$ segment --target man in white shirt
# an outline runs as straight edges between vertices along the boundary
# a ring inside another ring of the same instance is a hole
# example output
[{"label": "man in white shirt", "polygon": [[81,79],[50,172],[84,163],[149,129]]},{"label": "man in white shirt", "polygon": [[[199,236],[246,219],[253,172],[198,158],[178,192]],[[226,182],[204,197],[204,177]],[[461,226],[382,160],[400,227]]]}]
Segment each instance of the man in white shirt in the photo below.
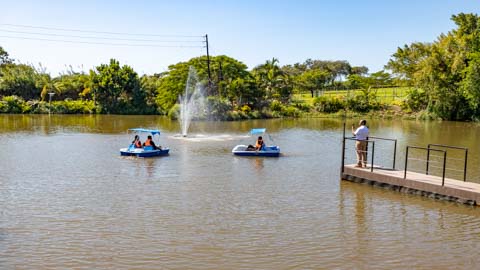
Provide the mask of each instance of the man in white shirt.
[{"label": "man in white shirt", "polygon": [[366,125],[367,124],[366,120],[361,120],[359,123],[360,126],[355,130],[354,125],[352,125],[352,132],[355,137],[356,137],[356,147],[357,163],[356,167],[366,167],[367,162],[366,160],[367,142],[369,134],[369,130]]}]

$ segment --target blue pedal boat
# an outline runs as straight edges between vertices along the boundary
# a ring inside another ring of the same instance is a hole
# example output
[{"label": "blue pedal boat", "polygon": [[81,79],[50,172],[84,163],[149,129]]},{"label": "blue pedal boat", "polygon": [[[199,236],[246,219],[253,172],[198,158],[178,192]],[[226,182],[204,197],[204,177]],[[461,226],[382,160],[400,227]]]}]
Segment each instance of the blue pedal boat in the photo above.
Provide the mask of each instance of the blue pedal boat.
[{"label": "blue pedal boat", "polygon": [[[265,145],[259,150],[250,150],[250,148],[246,145],[238,145],[233,148],[232,152],[234,155],[241,156],[248,156],[271,157],[279,157],[280,155],[280,147],[276,145]],[[254,128],[256,129],[252,129],[249,133],[251,136],[255,135],[259,135],[266,134],[266,128]]]},{"label": "blue pedal boat", "polygon": [[[151,146],[145,146],[141,148],[137,148],[132,144],[130,144],[128,148],[124,148],[120,149],[120,152],[121,156],[129,156],[144,157],[149,157],[164,156],[169,154],[169,148],[164,147],[160,147],[160,149],[155,149]],[[139,128],[132,128],[128,131],[132,131],[139,134],[144,133],[149,133],[152,135],[152,139],[154,139],[156,135],[160,136],[160,131],[158,130]]]}]

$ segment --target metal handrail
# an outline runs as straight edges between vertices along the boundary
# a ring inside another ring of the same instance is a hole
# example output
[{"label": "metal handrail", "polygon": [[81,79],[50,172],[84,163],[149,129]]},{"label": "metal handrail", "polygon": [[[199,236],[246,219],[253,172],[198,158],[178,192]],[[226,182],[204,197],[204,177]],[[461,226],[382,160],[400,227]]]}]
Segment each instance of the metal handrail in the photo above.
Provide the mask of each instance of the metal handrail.
[{"label": "metal handrail", "polygon": [[[374,140],[380,140],[393,141],[394,143],[393,156],[393,160],[392,169],[395,170],[396,161],[397,139],[386,138],[373,136],[368,136],[366,141],[367,143],[367,154],[368,152],[368,145],[371,141],[372,145],[372,149],[371,166],[371,172],[373,172],[374,166],[375,146],[375,142]],[[344,121],[343,127],[342,152],[341,171],[342,175],[344,173],[345,161],[345,148],[346,140],[357,140],[356,137],[347,137],[345,136],[346,130],[346,124]],[[373,140],[369,140],[371,139],[375,139]],[[368,158],[366,155],[366,159]]]},{"label": "metal handrail", "polygon": [[[434,147],[439,147],[451,149],[464,150],[465,152],[464,164],[464,168],[463,173],[464,171],[464,177],[463,181],[466,182],[467,169],[468,153],[468,148],[466,147],[455,146],[439,144],[428,144],[428,149],[431,149],[432,145]],[[428,161],[427,163],[426,167],[427,175],[428,173],[429,168]],[[429,153],[431,152],[427,152],[427,161],[429,160],[430,155]]]},{"label": "metal handrail", "polygon": [[[408,146],[407,144],[406,149],[405,165],[404,172],[404,179],[406,179],[408,165],[408,161],[409,149],[415,149],[426,150],[427,152],[427,168],[428,168],[428,158],[430,151],[433,151],[443,153],[443,163],[442,182],[442,186],[444,186],[445,178],[446,165],[447,155],[447,151],[443,150],[428,148],[428,147]],[[427,176],[428,174],[428,169],[427,169],[426,174]]]},{"label": "metal handrail", "polygon": [[[395,170],[396,165],[397,139],[388,138],[373,136],[369,136],[366,141],[367,141],[367,150],[368,148],[368,142],[373,142],[376,140],[381,140],[390,141],[394,142],[393,156],[393,160],[392,169]],[[345,139],[356,140],[356,137],[352,136],[354,137],[345,137]],[[370,139],[375,139],[373,140]],[[372,165],[373,167],[373,162]],[[373,156],[373,153],[372,154]]]},{"label": "metal handrail", "polygon": [[369,136],[369,138],[384,140],[393,141],[397,141],[397,139],[386,138],[382,137],[373,136]]},{"label": "metal handrail", "polygon": [[[371,165],[371,172],[373,172],[374,166],[374,161],[375,145],[375,141],[372,141],[372,150]],[[367,141],[367,145],[368,147],[368,143]]]},{"label": "metal handrail", "polygon": [[[368,144],[370,143],[372,144],[372,148],[371,167],[371,171],[372,173],[374,168],[375,148],[375,140],[370,140],[371,137],[370,137],[366,140],[361,140],[367,142],[367,150],[368,148]],[[345,150],[345,140],[350,140],[357,141],[356,137],[344,137],[343,140],[342,147],[343,145],[342,158],[342,173],[343,173]],[[387,140],[395,141],[394,154],[393,165],[393,169],[395,169],[395,163],[396,143],[396,139],[389,139]],[[368,152],[368,151],[369,150],[365,151]]]}]

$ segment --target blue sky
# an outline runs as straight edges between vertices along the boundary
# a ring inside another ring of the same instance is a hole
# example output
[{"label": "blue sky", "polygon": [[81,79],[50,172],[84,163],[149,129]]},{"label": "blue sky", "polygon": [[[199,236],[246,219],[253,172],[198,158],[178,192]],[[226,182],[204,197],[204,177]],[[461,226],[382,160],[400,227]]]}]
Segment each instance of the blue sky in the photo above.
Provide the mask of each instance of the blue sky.
[{"label": "blue sky", "polygon": [[[22,63],[41,64],[53,75],[66,70],[69,64],[76,70],[87,70],[102,63],[107,63],[110,58],[116,58],[123,64],[128,64],[141,74],[150,74],[167,70],[168,65],[187,60],[206,53],[204,48],[189,48],[139,47],[55,42],[12,38],[22,37],[70,40],[79,40],[71,37],[48,36],[13,32],[36,32],[59,34],[92,36],[92,33],[57,31],[15,27],[7,24],[94,31],[170,35],[202,36],[208,33],[212,55],[224,54],[242,61],[251,69],[273,57],[279,59],[281,65],[302,62],[309,58],[325,60],[347,60],[353,65],[365,65],[373,72],[381,70],[398,46],[416,41],[431,42],[441,33],[446,33],[455,26],[449,18],[456,13],[480,13],[480,4],[479,0],[367,1],[312,1],[305,0],[289,1],[276,0],[200,1],[148,1],[144,0],[132,1],[83,0],[61,1],[28,1],[22,0],[10,1],[0,0],[1,13],[0,20],[0,44],[13,58]],[[160,37],[145,37],[116,35],[115,38],[158,39],[176,41],[167,45],[203,45],[199,42],[177,43],[178,40],[202,40],[198,38]],[[97,40],[93,42],[130,44],[131,41]],[[103,38],[111,36],[94,34]]]}]

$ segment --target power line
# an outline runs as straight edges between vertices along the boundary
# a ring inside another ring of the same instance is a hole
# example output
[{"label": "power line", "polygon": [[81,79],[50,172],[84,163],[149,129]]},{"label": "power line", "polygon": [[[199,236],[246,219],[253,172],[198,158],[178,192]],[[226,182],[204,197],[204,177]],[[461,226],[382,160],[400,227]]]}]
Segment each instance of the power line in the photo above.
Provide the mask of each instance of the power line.
[{"label": "power line", "polygon": [[64,34],[46,33],[34,32],[18,31],[14,31],[10,30],[0,29],[0,32],[5,32],[18,34],[24,34],[41,35],[46,36],[67,37],[80,38],[89,39],[93,39],[114,40],[132,41],[151,42],[172,43],[195,43],[206,42],[203,40],[163,40],[141,39],[134,39],[122,38],[108,37],[86,36],[68,35]]},{"label": "power line", "polygon": [[174,48],[203,48],[206,46],[199,46],[177,45],[168,45],[146,44],[139,44],[117,43],[95,42],[83,41],[61,40],[57,39],[53,39],[35,38],[30,37],[10,36],[6,36],[0,35],[0,38],[6,38],[19,39],[30,40],[47,41],[54,42],[73,43],[73,44],[77,43],[86,44],[107,45],[121,46],[142,47],[153,47]]},{"label": "power line", "polygon": [[41,26],[23,25],[14,24],[0,23],[0,25],[15,27],[26,28],[42,29],[47,30],[63,31],[72,32],[93,33],[102,34],[121,35],[136,36],[147,36],[168,37],[193,38],[202,38],[205,36],[185,35],[176,35],[154,34],[144,34],[120,32],[95,31],[88,30],[72,29],[63,28],[45,27]]}]

